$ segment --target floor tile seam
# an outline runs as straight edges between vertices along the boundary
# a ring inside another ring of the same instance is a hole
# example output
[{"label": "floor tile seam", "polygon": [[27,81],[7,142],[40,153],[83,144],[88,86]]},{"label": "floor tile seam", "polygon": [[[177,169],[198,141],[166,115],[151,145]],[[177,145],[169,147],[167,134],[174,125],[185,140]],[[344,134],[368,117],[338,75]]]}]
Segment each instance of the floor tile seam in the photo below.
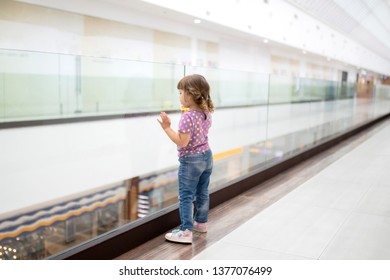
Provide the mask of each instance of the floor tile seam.
[{"label": "floor tile seam", "polygon": [[390,181],[389,183],[377,182],[373,182],[372,185],[372,190],[377,189],[389,189],[390,191]]},{"label": "floor tile seam", "polygon": [[367,212],[360,210],[357,210],[353,211],[353,214],[363,214],[368,216],[377,217],[387,218],[390,219],[390,213],[389,215],[381,214],[376,214]]},{"label": "floor tile seam", "polygon": [[[375,215],[371,215],[371,214],[355,212],[354,211],[349,214],[351,215],[349,215],[347,220],[343,222],[343,227],[344,225],[344,224],[348,222],[353,215],[359,214],[363,214],[367,216],[384,217],[390,219],[390,217],[389,216]],[[328,244],[326,249],[324,250],[319,258],[321,260],[323,255],[328,247],[332,244],[333,240],[336,238],[338,233],[337,233],[333,238],[331,242],[328,243],[330,244]],[[368,259],[364,259],[362,260],[366,260]]]},{"label": "floor tile seam", "polygon": [[332,237],[330,238],[328,242],[324,247],[324,248],[320,254],[317,259],[320,260],[323,255],[327,249],[332,243],[341,231],[345,226],[352,216],[354,214],[354,210],[356,207],[355,205],[354,209],[349,210],[350,211],[345,210],[346,214],[347,213],[344,219],[340,224],[338,228],[334,233]]},{"label": "floor tile seam", "polygon": [[368,188],[367,189],[356,204],[354,208],[353,210],[352,208],[352,212],[358,212],[359,207],[364,200],[368,195],[374,188],[375,183],[371,183],[370,187]]}]

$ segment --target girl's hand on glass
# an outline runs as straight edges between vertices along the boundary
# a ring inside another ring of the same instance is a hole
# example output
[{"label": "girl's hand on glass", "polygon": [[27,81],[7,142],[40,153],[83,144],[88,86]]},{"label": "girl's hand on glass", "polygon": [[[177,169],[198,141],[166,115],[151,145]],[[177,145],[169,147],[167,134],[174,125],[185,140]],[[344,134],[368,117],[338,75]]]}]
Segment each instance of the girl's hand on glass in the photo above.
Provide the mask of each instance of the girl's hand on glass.
[{"label": "girl's hand on glass", "polygon": [[161,111],[160,116],[157,120],[160,124],[163,129],[169,128],[171,124],[171,121],[167,114],[165,112],[162,112]]}]

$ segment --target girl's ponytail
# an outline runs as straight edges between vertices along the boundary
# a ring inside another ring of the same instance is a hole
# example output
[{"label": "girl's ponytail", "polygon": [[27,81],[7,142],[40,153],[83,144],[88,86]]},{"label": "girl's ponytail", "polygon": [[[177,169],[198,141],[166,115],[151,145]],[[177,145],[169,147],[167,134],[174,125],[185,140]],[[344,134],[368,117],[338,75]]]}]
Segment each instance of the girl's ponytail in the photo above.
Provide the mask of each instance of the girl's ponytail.
[{"label": "girl's ponytail", "polygon": [[214,112],[214,106],[210,96],[210,87],[206,79],[202,76],[197,74],[192,74],[194,75],[189,75],[182,78],[179,82],[177,86],[178,90],[184,90],[188,94],[192,95],[194,102],[198,105],[201,110],[205,111]]},{"label": "girl's ponytail", "polygon": [[213,111],[214,113],[214,105],[210,97],[209,95],[207,101],[206,99],[208,111],[212,113]]}]

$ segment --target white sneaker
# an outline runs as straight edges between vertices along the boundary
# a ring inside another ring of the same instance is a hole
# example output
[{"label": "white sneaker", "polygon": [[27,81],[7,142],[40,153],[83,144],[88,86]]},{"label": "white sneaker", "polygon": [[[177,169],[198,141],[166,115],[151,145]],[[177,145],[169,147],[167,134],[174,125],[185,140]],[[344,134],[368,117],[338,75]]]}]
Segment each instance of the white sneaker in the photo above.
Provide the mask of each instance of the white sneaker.
[{"label": "white sneaker", "polygon": [[171,232],[166,234],[165,236],[166,240],[179,243],[191,244],[193,235],[191,231],[187,229],[185,231],[179,230],[181,229],[176,229]]}]

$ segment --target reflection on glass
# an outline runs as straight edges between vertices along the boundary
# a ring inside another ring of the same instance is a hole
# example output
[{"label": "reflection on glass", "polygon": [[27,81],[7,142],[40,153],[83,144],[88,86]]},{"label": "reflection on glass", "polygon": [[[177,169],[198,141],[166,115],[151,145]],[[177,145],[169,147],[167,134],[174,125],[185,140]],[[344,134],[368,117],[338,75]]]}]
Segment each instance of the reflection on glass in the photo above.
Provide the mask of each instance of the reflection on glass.
[{"label": "reflection on glass", "polygon": [[102,191],[79,197],[76,199],[65,201],[62,204],[48,205],[35,211],[25,213],[9,217],[1,220],[0,227],[0,259],[42,259],[80,243],[88,240],[98,235],[114,229],[123,224],[126,217],[124,214],[124,203],[126,199],[127,188],[125,184],[118,184],[117,186],[108,188]]}]

